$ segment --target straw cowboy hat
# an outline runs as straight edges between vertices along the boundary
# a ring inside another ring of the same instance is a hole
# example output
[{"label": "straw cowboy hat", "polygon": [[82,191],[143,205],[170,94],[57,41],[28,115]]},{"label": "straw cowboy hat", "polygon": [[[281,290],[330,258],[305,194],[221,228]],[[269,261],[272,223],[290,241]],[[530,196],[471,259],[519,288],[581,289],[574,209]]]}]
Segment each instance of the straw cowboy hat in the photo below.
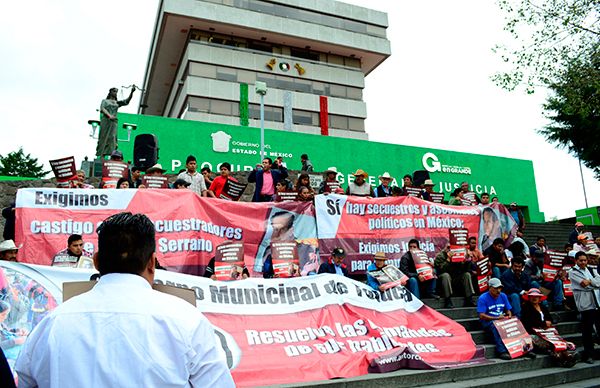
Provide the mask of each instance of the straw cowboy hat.
[{"label": "straw cowboy hat", "polygon": [[377,252],[376,254],[375,252],[374,259],[377,260],[387,260],[387,257],[386,257],[384,252]]},{"label": "straw cowboy hat", "polygon": [[3,241],[0,244],[0,252],[10,251],[12,250],[16,250],[20,249],[23,245],[23,244],[16,246],[13,240],[11,239]]},{"label": "straw cowboy hat", "polygon": [[157,164],[154,165],[146,170],[146,174],[153,173],[151,172],[159,171],[162,173],[166,172],[167,171],[162,168],[162,165],[157,163]]},{"label": "straw cowboy hat", "polygon": [[354,174],[351,175],[358,176],[363,176],[365,178],[369,177],[368,176],[368,174],[364,171],[362,169],[358,169]]}]

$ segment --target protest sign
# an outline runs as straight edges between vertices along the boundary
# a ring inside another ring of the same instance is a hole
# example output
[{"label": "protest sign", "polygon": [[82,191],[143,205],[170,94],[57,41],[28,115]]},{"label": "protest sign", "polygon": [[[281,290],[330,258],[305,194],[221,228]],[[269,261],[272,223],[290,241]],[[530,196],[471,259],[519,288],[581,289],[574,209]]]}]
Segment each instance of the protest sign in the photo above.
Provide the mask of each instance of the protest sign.
[{"label": "protest sign", "polygon": [[491,264],[488,257],[484,257],[484,258],[476,262],[477,270],[477,277],[478,285],[480,293],[486,292],[489,287],[489,281],[491,273]]},{"label": "protest sign", "polygon": [[239,201],[245,190],[248,185],[246,184],[240,183],[229,178],[225,184],[221,193],[220,198],[233,201]]},{"label": "protest sign", "polygon": [[429,195],[431,199],[431,202],[442,204],[444,199],[444,193],[431,192]]},{"label": "protest sign", "polygon": [[142,178],[142,183],[146,188],[151,189],[165,189],[169,188],[168,181],[168,177],[164,175],[144,175]]},{"label": "protest sign", "polygon": [[556,328],[552,327],[545,329],[539,329],[535,328],[533,329],[538,336],[551,344],[556,352],[563,351],[569,349],[576,349],[574,344],[563,339],[558,332]]},{"label": "protest sign", "polygon": [[73,187],[71,183],[72,180],[76,179],[76,169],[75,160],[73,156],[52,160],[49,161],[51,167],[57,181],[57,187],[66,188]]},{"label": "protest sign", "polygon": [[422,276],[424,281],[430,280],[434,278],[433,265],[432,261],[423,250],[411,250],[411,254],[413,258],[416,268],[417,274]]},{"label": "protest sign", "polygon": [[[482,357],[482,348],[476,347],[470,335],[463,326],[425,305],[402,287],[391,288],[383,293],[377,292],[364,284],[347,278],[329,274],[287,279],[248,279],[235,282],[222,282],[157,269],[154,283],[193,289],[197,307],[213,325],[216,342],[222,348],[236,385],[242,387],[306,382],[364,375],[370,372],[381,372],[407,368],[425,369],[455,367],[486,362]],[[5,276],[14,297],[8,301],[17,313],[9,328],[30,330],[62,300],[63,283],[88,280],[93,271],[47,267],[0,261],[0,271]],[[39,314],[30,314],[27,308],[18,310],[20,305],[28,306],[35,296],[27,290],[36,289],[36,295],[45,295]],[[11,364],[17,358],[20,346],[5,350]],[[112,345],[105,343],[102,349],[110,351]],[[23,284],[32,286],[24,289]]]},{"label": "protest sign", "polygon": [[450,228],[449,231],[449,241],[451,256],[451,260],[453,263],[457,263],[465,261],[466,255],[466,250],[468,234],[469,233],[468,229],[462,228]]},{"label": "protest sign", "polygon": [[564,260],[567,256],[567,253],[552,251],[548,250],[544,255],[543,273],[544,281],[551,282],[556,278],[558,271],[562,269]]},{"label": "protest sign", "polygon": [[286,278],[300,275],[299,270],[298,251],[297,246],[295,241],[279,241],[275,242],[271,242],[272,266],[273,264],[274,277],[281,278]]},{"label": "protest sign", "polygon": [[531,337],[527,332],[518,318],[514,317],[509,319],[494,320],[493,323],[498,331],[503,343],[507,349],[512,359],[519,357],[533,349],[533,342]]},{"label": "protest sign", "polygon": [[123,178],[128,179],[129,175],[129,165],[126,163],[120,161],[104,160],[102,164],[102,187],[106,189],[111,188],[117,188],[117,183],[119,179]]},{"label": "protest sign", "polygon": [[419,188],[418,187],[406,186],[404,189],[407,195],[411,197],[416,197],[420,199],[422,190]]},{"label": "protest sign", "polygon": [[298,192],[296,191],[280,191],[282,192],[277,192],[275,198],[275,202],[296,201],[298,200]]},{"label": "protest sign", "polygon": [[244,246],[243,242],[227,241],[216,247],[215,262],[215,270],[214,272],[217,280],[224,281],[238,280],[241,279],[244,267]]}]

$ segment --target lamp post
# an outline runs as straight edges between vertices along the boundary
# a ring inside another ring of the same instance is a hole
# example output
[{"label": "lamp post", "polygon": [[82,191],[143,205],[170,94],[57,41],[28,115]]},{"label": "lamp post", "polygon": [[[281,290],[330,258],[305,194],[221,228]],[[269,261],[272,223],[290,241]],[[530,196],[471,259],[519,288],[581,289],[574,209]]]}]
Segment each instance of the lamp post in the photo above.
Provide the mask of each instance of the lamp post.
[{"label": "lamp post", "polygon": [[586,208],[589,208],[588,203],[585,185],[582,168],[581,159],[578,157],[579,166],[582,185],[584,197]]},{"label": "lamp post", "polygon": [[255,84],[255,92],[260,95],[260,125],[261,133],[260,154],[261,158],[260,163],[265,157],[265,153],[264,148],[265,150],[264,139],[264,97],[267,92],[267,86],[265,82],[257,81]]}]

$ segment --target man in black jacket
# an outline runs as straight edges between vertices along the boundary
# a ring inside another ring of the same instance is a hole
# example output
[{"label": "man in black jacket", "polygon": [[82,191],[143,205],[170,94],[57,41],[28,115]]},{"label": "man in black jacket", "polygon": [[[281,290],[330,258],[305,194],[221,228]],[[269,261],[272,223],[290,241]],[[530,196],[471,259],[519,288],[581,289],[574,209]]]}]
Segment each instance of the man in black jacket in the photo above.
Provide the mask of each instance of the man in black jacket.
[{"label": "man in black jacket", "polygon": [[343,262],[345,258],[345,252],[343,248],[338,247],[332,251],[331,260],[328,262],[321,264],[318,270],[318,274],[326,273],[337,274],[343,276],[348,276],[348,272]]}]

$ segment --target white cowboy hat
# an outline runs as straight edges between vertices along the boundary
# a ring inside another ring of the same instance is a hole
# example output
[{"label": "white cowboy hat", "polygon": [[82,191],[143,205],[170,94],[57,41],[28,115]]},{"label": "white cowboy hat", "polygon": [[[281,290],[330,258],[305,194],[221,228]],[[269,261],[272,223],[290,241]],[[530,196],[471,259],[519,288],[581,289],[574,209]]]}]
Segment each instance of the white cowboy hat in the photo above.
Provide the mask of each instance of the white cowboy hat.
[{"label": "white cowboy hat", "polygon": [[155,171],[159,171],[162,173],[166,172],[167,171],[162,168],[162,165],[157,163],[157,164],[154,165],[146,170],[146,172],[147,174]]},{"label": "white cowboy hat", "polygon": [[390,172],[385,172],[377,178],[382,179],[393,179],[393,177],[388,173]]},{"label": "white cowboy hat", "polygon": [[3,241],[0,244],[0,252],[8,251],[12,250],[16,250],[20,249],[23,245],[23,244],[16,246],[13,240],[11,239]]},{"label": "white cowboy hat", "polygon": [[338,172],[336,167],[330,167],[325,171],[326,175],[328,173],[335,173],[337,174]]},{"label": "white cowboy hat", "polygon": [[423,184],[424,186],[428,186],[429,185],[434,186],[434,182],[430,179],[426,179],[428,180],[425,180]]}]

